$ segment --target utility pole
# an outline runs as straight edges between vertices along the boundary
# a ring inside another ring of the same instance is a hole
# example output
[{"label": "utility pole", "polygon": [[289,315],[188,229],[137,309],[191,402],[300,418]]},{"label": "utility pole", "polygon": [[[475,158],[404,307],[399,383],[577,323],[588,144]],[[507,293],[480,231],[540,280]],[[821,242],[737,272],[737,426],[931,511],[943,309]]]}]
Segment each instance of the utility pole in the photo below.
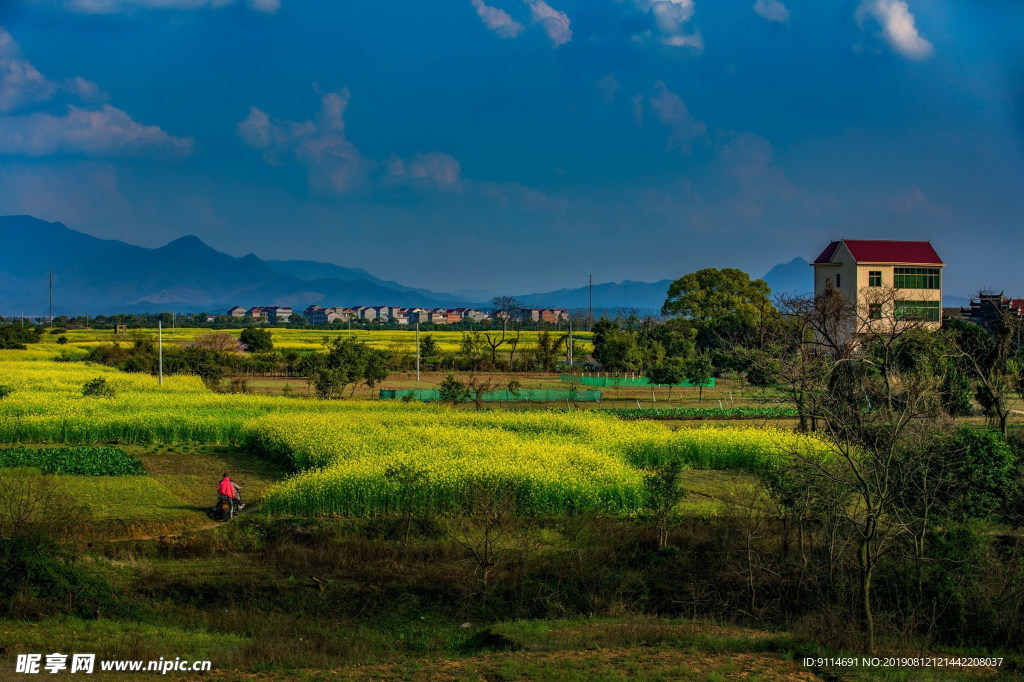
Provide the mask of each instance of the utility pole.
[{"label": "utility pole", "polygon": [[51,268],[49,271],[49,327],[52,332],[53,326],[53,272]]},{"label": "utility pole", "polygon": [[417,321],[416,326],[416,334],[415,338],[416,348],[416,368],[417,382],[421,381],[420,380],[420,346],[419,337],[420,327],[420,323],[421,322]]},{"label": "utility pole", "polygon": [[588,327],[592,332],[593,322],[593,279],[591,274],[589,277],[589,323]]},{"label": "utility pole", "polygon": [[572,325],[571,316],[568,320],[568,362],[570,369],[573,367],[573,346]]},{"label": "utility pole", "polygon": [[162,320],[158,320],[158,371],[159,383],[162,387],[163,381],[163,364],[162,341]]}]

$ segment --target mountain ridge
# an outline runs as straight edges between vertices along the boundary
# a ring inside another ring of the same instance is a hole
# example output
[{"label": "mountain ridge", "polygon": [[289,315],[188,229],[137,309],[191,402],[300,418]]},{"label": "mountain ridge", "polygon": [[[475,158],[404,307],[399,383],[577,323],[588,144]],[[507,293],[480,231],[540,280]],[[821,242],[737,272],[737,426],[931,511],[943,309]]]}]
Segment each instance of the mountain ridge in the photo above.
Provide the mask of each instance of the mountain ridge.
[{"label": "mountain ridge", "polygon": [[[0,314],[40,316],[48,310],[48,269],[55,273],[55,315],[161,312],[222,312],[233,306],[290,305],[298,311],[311,303],[326,306],[389,305],[408,307],[489,307],[490,291],[462,290],[453,294],[408,286],[375,276],[364,269],[308,260],[264,260],[252,253],[237,258],[211,247],[195,235],[185,235],[153,249],[118,240],[95,237],[56,222],[48,222],[26,215],[0,216],[0,241],[6,248],[0,250]],[[632,308],[641,314],[656,314],[661,308],[671,279],[647,282],[626,279],[620,282],[605,282],[593,285],[594,311],[613,312]],[[762,277],[775,293],[808,294],[814,286],[807,260],[800,256],[775,266]],[[590,286],[515,295],[525,306],[576,309],[590,308]]]}]

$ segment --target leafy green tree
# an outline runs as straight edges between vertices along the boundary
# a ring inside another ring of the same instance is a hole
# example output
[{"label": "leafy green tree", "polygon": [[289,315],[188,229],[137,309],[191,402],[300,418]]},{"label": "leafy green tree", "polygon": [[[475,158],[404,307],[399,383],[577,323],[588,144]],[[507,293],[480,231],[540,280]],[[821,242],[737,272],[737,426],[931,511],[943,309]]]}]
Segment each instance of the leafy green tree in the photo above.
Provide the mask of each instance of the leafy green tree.
[{"label": "leafy green tree", "polygon": [[484,342],[480,331],[471,331],[462,334],[460,345],[460,354],[470,369],[476,370],[483,356]]},{"label": "leafy green tree", "polygon": [[680,476],[683,469],[682,463],[678,460],[672,460],[666,465],[647,475],[644,482],[647,498],[644,506],[647,514],[658,532],[658,540],[659,548],[663,548],[667,545],[669,532],[678,521],[679,515],[678,505],[686,495],[686,491],[680,486]]},{"label": "leafy green tree", "polygon": [[548,331],[544,330],[538,335],[536,348],[534,350],[534,356],[538,371],[549,371],[553,370],[556,364],[560,339],[558,339]]},{"label": "leafy green tree", "polygon": [[437,343],[430,334],[428,334],[423,336],[420,342],[420,350],[421,358],[426,360],[435,358],[439,352],[439,348]]},{"label": "leafy green tree", "polygon": [[595,332],[593,356],[606,369],[614,371],[635,371],[641,367],[643,360],[643,356],[635,335],[631,334],[620,329],[611,322],[601,321],[594,326],[596,331],[600,325],[609,325],[601,328],[600,334]]},{"label": "leafy green tree", "polygon": [[471,392],[467,386],[453,375],[449,374],[440,385],[438,390],[439,400],[446,402],[450,402],[453,406],[471,399]]},{"label": "leafy green tree", "polygon": [[707,268],[683,276],[670,285],[662,311],[662,315],[678,317],[690,321],[698,331],[703,346],[715,345],[727,337],[737,337],[747,342],[752,342],[760,336],[769,320],[776,314],[770,299],[770,287],[761,279],[751,280],[747,273],[733,268]]},{"label": "leafy green tree", "polygon": [[652,384],[663,385],[668,385],[668,399],[671,400],[672,390],[674,385],[681,383],[685,380],[687,367],[686,362],[683,358],[674,357],[664,359],[660,362],[647,370],[646,376]]},{"label": "leafy green tree", "polygon": [[243,330],[240,335],[240,340],[248,352],[253,353],[270,352],[273,348],[272,334],[270,330],[266,329],[251,327]]},{"label": "leafy green tree", "polygon": [[351,386],[351,396],[360,383],[365,383],[371,390],[378,384],[386,379],[390,370],[386,351],[373,349],[363,342],[350,337],[332,339],[325,337],[327,352],[316,359],[301,359],[299,365],[308,380],[317,390],[318,395],[326,394],[330,398],[336,392],[340,395],[346,386]]},{"label": "leafy green tree", "polygon": [[703,387],[712,377],[714,369],[710,355],[706,352],[701,351],[694,354],[689,359],[685,361],[685,379],[699,388],[699,401],[702,402],[703,396]]}]

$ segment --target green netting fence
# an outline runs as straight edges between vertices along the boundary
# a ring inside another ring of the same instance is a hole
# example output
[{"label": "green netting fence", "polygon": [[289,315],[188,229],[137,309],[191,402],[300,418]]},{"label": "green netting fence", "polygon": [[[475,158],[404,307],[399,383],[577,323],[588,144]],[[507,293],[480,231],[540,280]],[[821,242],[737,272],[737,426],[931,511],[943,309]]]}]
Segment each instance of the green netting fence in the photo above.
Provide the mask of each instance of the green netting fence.
[{"label": "green netting fence", "polygon": [[[603,376],[574,375],[562,374],[560,378],[563,383],[576,383],[586,386],[617,387],[648,387],[652,385],[647,377],[636,377],[614,376],[607,375]],[[704,387],[715,387],[716,381],[714,376],[703,384]],[[687,380],[672,386],[692,387],[696,385]],[[656,387],[668,385],[666,384],[652,384]]]},{"label": "green netting fence", "polygon": [[[521,389],[515,392],[504,390],[486,391],[481,399],[485,402],[549,402],[571,400],[577,402],[600,402],[602,395],[601,390],[586,389],[574,391],[570,389]],[[380,400],[400,400],[405,399],[426,402],[440,401],[439,391],[435,389],[400,389],[396,390],[380,390]]]}]

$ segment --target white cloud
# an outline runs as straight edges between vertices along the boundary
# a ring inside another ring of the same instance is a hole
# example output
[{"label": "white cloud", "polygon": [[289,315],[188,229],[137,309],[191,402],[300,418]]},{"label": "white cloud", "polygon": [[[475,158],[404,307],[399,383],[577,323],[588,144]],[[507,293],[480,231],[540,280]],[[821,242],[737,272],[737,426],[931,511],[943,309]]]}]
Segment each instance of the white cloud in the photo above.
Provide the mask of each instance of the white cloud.
[{"label": "white cloud", "polygon": [[391,186],[406,184],[416,187],[446,191],[461,191],[461,166],[453,156],[434,151],[418,154],[407,160],[394,159],[383,168],[381,163],[364,155],[346,136],[344,114],[350,100],[350,92],[345,89],[337,93],[328,93],[322,96],[320,110],[315,120],[297,121],[275,121],[265,112],[255,107],[250,108],[248,116],[237,125],[237,133],[247,146],[261,151],[266,163],[277,165],[291,160],[306,168],[309,184],[315,190],[346,194],[375,182]]},{"label": "white cloud", "polygon": [[[233,4],[236,0],[57,0],[56,4],[67,11],[85,14],[111,14],[126,13],[138,10],[179,10],[216,9]],[[251,9],[259,12],[272,13],[276,12],[280,6],[280,0],[246,0],[245,4]]]},{"label": "white cloud", "polygon": [[123,111],[105,104],[99,109],[89,110],[70,105],[65,115],[54,115],[43,111],[19,116],[0,116],[0,154],[22,155],[34,157],[58,154],[78,154],[94,157],[125,156],[129,157],[156,154],[183,156],[193,152],[193,140],[171,136],[158,127],[139,124]]},{"label": "white cloud", "polygon": [[109,99],[109,95],[105,92],[95,83],[78,76],[76,76],[62,83],[62,89],[76,99],[88,103],[97,103]]},{"label": "white cloud", "polygon": [[50,82],[29,62],[22,57],[20,47],[10,34],[0,26],[0,112],[8,112],[42,102],[51,98],[56,91],[56,86]]},{"label": "white cloud", "polygon": [[288,121],[274,122],[268,114],[255,107],[251,108],[248,117],[237,125],[237,131],[242,140],[250,147],[260,150],[268,163],[279,164],[290,158],[306,167],[311,187],[342,193],[349,192],[362,183],[366,167],[358,148],[345,135],[344,112],[351,97],[347,89],[338,93],[326,93],[321,99],[321,108],[316,121],[308,120],[302,122]]},{"label": "white cloud", "polygon": [[914,17],[910,12],[908,4],[902,0],[863,0],[857,10],[856,16],[858,23],[862,24],[867,17],[874,19],[881,26],[883,37],[896,52],[910,59],[920,60],[930,57],[933,53],[933,46],[928,40],[921,36],[916,27]]},{"label": "white cloud", "polygon": [[688,108],[680,96],[668,89],[664,82],[657,82],[653,93],[647,97],[648,106],[658,120],[670,129],[668,144],[668,149],[678,149],[686,153],[690,153],[692,143],[705,136],[707,132],[707,126],[689,112]]},{"label": "white cloud", "polygon": [[502,9],[487,5],[483,0],[471,0],[472,4],[483,23],[492,31],[503,38],[514,38],[522,32],[523,25]]},{"label": "white cloud", "polygon": [[[659,43],[674,47],[691,47],[699,50],[703,48],[703,41],[700,32],[689,28],[688,24],[693,17],[696,11],[694,0],[635,0],[636,6],[642,10],[651,14],[657,29]],[[651,37],[651,32],[633,37],[639,41],[643,42]]]},{"label": "white cloud", "polygon": [[417,154],[407,161],[399,159],[393,160],[389,165],[389,175],[392,180],[408,182],[414,186],[422,186],[431,187],[446,191],[457,191],[461,189],[461,165],[454,157],[440,152],[429,152],[425,154]]},{"label": "white cloud", "polygon": [[788,21],[790,17],[790,10],[779,0],[756,0],[753,8],[755,12],[763,18],[772,21],[783,23]]},{"label": "white cloud", "polygon": [[105,100],[107,96],[98,85],[80,77],[70,78],[59,88],[22,57],[20,47],[6,30],[0,27],[0,154],[36,157],[55,154],[83,155],[92,157],[160,155],[183,156],[192,152],[194,144],[192,139],[175,137],[155,126],[147,126],[134,121],[126,112],[108,105],[99,107],[70,105],[58,114],[49,102],[60,89],[79,103],[89,105]]},{"label": "white cloud", "polygon": [[571,41],[572,35],[570,20],[567,14],[552,7],[542,0],[524,0],[529,7],[533,23],[541,26],[554,46],[558,47]]}]

